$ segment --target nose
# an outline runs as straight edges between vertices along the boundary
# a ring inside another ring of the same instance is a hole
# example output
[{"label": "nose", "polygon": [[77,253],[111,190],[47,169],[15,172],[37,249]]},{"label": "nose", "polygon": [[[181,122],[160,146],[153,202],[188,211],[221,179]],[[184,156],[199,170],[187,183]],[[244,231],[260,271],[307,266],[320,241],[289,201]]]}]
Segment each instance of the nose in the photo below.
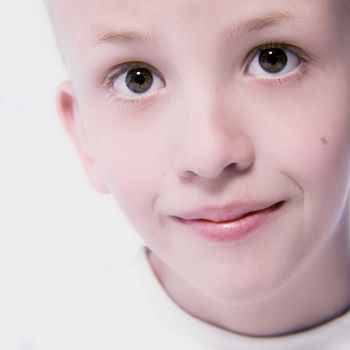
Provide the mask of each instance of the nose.
[{"label": "nose", "polygon": [[255,156],[252,142],[248,136],[246,130],[239,125],[239,119],[232,115],[229,111],[223,112],[223,108],[215,108],[212,103],[211,108],[207,102],[206,107],[202,105],[199,109],[194,106],[184,116],[186,123],[178,135],[175,148],[174,165],[177,175],[181,178],[191,178],[200,177],[209,179],[213,179],[218,177],[226,170],[242,172],[252,166]]}]

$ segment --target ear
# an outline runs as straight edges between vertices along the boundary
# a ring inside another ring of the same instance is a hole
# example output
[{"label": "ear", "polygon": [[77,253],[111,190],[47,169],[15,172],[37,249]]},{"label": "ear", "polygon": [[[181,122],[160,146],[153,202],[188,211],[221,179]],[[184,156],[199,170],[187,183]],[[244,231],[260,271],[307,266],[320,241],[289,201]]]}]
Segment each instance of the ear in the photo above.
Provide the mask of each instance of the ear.
[{"label": "ear", "polygon": [[108,193],[110,192],[104,181],[99,174],[93,154],[89,145],[89,141],[85,130],[78,106],[77,100],[75,96],[73,87],[71,81],[64,81],[59,85],[57,93],[57,105],[59,118],[65,130],[72,141],[73,141],[90,183],[95,189],[97,191],[101,193]]}]

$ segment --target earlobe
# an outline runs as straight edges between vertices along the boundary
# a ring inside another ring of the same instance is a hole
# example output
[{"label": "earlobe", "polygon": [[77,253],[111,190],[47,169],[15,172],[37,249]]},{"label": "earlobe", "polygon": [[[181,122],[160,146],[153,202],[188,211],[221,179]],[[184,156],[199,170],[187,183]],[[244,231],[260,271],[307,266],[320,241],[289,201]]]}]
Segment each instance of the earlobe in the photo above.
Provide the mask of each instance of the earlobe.
[{"label": "earlobe", "polygon": [[80,113],[78,103],[74,93],[74,89],[70,81],[64,81],[59,85],[57,93],[57,106],[59,118],[66,132],[74,144],[87,175],[90,183],[99,193],[110,193],[110,192],[104,181],[99,174],[93,154],[90,147],[89,142]]}]

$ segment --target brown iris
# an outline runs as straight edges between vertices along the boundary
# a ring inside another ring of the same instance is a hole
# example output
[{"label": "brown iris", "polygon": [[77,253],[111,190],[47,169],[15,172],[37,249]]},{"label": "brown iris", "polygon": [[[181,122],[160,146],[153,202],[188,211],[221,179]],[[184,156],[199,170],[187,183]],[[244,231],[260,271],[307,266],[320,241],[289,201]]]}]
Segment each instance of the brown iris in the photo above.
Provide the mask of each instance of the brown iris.
[{"label": "brown iris", "polygon": [[137,93],[143,93],[147,91],[152,86],[153,82],[153,76],[151,72],[147,69],[145,68],[134,68],[136,69],[131,69],[128,73],[126,77],[126,83],[128,87],[132,92]]},{"label": "brown iris", "polygon": [[283,70],[288,62],[288,58],[284,50],[280,48],[271,48],[263,50],[260,54],[259,59],[259,63],[264,70],[270,73],[277,73]]}]

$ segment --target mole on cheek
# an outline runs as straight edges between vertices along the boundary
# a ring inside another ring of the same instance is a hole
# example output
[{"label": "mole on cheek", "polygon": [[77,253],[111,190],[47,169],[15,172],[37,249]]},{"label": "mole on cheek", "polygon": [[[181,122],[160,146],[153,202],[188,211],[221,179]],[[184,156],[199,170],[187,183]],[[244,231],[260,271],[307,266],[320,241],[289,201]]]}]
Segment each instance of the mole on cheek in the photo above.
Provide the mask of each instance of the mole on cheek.
[{"label": "mole on cheek", "polygon": [[324,137],[321,137],[321,141],[323,145],[324,145],[328,144],[328,140]]}]

